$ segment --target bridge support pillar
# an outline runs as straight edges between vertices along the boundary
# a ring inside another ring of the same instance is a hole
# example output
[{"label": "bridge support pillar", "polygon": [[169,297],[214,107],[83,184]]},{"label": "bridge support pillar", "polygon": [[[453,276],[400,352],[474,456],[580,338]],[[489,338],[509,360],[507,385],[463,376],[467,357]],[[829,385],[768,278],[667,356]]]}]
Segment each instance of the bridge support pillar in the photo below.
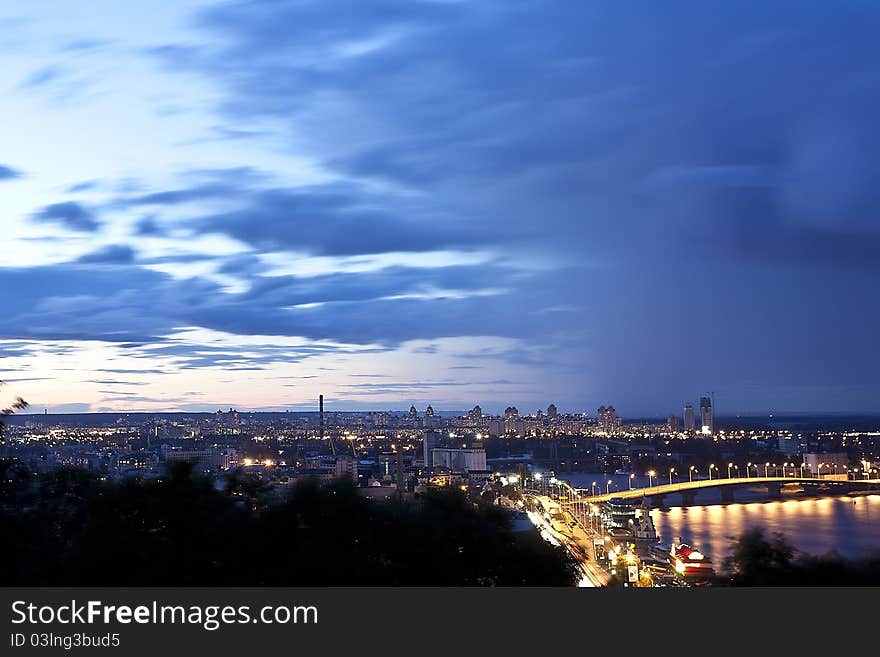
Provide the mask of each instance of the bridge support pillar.
[{"label": "bridge support pillar", "polygon": [[721,496],[722,502],[726,503],[730,503],[734,502],[734,487],[729,485],[721,487]]},{"label": "bridge support pillar", "polygon": [[682,506],[691,506],[695,504],[696,495],[696,491],[692,490],[687,490],[680,493],[682,500]]},{"label": "bridge support pillar", "polygon": [[664,501],[665,495],[661,494],[657,494],[650,496],[650,503],[653,508],[664,508]]},{"label": "bridge support pillar", "polygon": [[782,485],[774,483],[767,483],[767,497],[773,499],[777,499],[781,497],[781,491]]}]

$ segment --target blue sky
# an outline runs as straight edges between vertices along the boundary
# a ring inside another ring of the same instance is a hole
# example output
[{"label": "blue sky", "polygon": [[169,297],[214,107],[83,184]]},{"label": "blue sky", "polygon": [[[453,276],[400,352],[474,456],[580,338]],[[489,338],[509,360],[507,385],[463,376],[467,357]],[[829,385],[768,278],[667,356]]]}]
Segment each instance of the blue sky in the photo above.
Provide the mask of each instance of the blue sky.
[{"label": "blue sky", "polygon": [[0,6],[0,63],[4,70],[0,159],[0,279],[6,299],[0,321],[0,377],[37,407],[53,410],[193,410],[310,408],[321,391],[336,408],[467,407],[589,409],[612,402],[624,415],[667,414],[713,390],[719,412],[879,411],[880,132],[874,126],[880,113],[880,7],[869,1],[573,2],[558,0],[306,0],[130,2],[44,0]]}]

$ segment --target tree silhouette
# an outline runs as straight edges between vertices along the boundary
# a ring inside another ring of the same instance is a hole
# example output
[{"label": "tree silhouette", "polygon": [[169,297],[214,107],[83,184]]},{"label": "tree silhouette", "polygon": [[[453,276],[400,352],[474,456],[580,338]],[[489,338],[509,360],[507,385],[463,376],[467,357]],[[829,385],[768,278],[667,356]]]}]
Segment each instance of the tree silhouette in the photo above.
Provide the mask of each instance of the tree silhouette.
[{"label": "tree silhouette", "polygon": [[[0,444],[5,443],[5,425],[4,418],[8,417],[28,407],[29,405],[22,397],[16,397],[15,401],[8,407],[0,409]],[[0,380],[0,388],[4,387],[6,383]]]},{"label": "tree silhouette", "polygon": [[315,478],[306,478],[274,498],[265,495],[264,485],[245,477],[230,477],[225,488],[218,488],[213,479],[196,475],[191,465],[178,462],[160,479],[131,478],[116,482],[86,470],[59,469],[39,475],[21,471],[4,484],[0,518],[0,585],[228,586],[457,585],[466,586],[569,585],[576,581],[576,568],[563,550],[550,546],[532,533],[514,534],[508,514],[498,507],[474,501],[458,490],[431,491],[413,500],[372,501],[362,495],[349,479],[322,484]]}]

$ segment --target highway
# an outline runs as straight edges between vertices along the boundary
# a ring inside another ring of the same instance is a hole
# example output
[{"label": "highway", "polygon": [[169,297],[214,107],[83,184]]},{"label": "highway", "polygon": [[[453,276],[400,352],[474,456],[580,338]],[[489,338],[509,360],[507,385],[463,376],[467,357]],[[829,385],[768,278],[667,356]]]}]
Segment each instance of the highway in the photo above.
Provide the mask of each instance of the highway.
[{"label": "highway", "polygon": [[[578,525],[573,523],[570,515],[566,512],[554,501],[548,497],[538,496],[531,496],[538,510],[528,512],[528,516],[543,537],[551,543],[563,546],[578,563],[584,576],[578,586],[593,587],[599,587],[606,586],[610,580],[610,574],[601,568],[591,556],[592,549],[592,541],[585,531]],[[557,509],[560,517],[572,521],[573,527],[569,524],[562,522],[550,523],[540,511],[544,509]]]}]

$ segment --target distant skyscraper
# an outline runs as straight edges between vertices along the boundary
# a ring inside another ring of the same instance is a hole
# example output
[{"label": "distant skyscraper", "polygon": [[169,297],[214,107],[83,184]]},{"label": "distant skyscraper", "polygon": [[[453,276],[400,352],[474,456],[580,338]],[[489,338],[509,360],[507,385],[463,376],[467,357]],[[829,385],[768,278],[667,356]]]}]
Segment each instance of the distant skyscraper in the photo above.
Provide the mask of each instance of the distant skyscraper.
[{"label": "distant skyscraper", "polygon": [[417,411],[414,405],[410,407],[409,413],[409,417],[412,421],[413,420],[417,419],[418,416]]},{"label": "distant skyscraper", "polygon": [[433,467],[433,455],[432,453],[436,446],[437,442],[437,435],[431,430],[425,432],[423,443],[423,458],[425,465],[425,467],[429,469]]},{"label": "distant skyscraper", "polygon": [[686,404],[683,411],[684,425],[684,429],[691,432],[694,431],[696,426],[695,421],[695,416],[693,406],[690,404]]},{"label": "distant skyscraper", "polygon": [[600,406],[597,411],[598,425],[601,429],[607,433],[611,433],[619,428],[621,423],[616,413],[616,409],[612,406]]},{"label": "distant skyscraper", "polygon": [[434,414],[434,410],[431,405],[428,405],[427,409],[426,410],[426,417],[434,417],[435,413]]},{"label": "distant skyscraper", "polygon": [[547,409],[547,415],[550,420],[555,420],[558,414],[556,404],[550,404]]},{"label": "distant skyscraper", "polygon": [[701,426],[701,433],[704,435],[711,435],[714,433],[712,404],[710,397],[700,397],[700,404]]},{"label": "distant skyscraper", "polygon": [[673,414],[668,417],[667,426],[670,432],[674,433],[678,432],[680,428],[680,424],[679,417]]}]

